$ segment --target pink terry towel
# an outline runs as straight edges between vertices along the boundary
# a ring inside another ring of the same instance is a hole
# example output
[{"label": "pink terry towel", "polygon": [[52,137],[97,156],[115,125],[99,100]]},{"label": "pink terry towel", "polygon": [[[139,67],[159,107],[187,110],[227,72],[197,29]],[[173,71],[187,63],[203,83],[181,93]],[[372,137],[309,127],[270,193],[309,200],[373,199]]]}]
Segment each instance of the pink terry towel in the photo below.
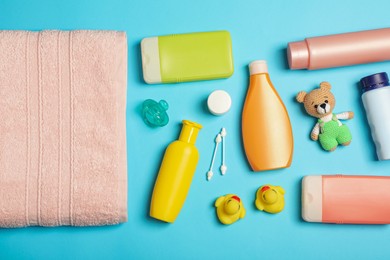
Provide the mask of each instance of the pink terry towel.
[{"label": "pink terry towel", "polygon": [[127,176],[125,119],[127,72],[127,40],[124,32],[104,31],[46,31],[38,32],[16,31],[0,31],[0,227],[19,227],[35,225],[46,226],[68,225],[81,226],[116,224],[127,220]]}]

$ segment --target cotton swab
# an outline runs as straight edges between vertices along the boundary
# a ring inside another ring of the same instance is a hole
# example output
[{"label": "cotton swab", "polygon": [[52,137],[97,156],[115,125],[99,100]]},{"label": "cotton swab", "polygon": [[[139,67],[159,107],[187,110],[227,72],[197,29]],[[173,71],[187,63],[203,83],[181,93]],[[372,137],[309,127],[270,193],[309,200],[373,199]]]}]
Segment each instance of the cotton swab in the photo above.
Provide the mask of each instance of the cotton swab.
[{"label": "cotton swab", "polygon": [[222,138],[221,139],[221,134],[218,133],[218,134],[215,139],[215,143],[213,155],[212,160],[211,162],[209,171],[207,173],[207,180],[210,181],[213,175],[213,171],[212,170],[214,163],[217,151],[219,144],[220,143]]},{"label": "cotton swab", "polygon": [[220,134],[222,138],[222,165],[220,166],[220,170],[222,175],[226,175],[225,174],[227,170],[227,167],[225,163],[225,138],[227,134],[226,129],[224,128],[222,128]]}]

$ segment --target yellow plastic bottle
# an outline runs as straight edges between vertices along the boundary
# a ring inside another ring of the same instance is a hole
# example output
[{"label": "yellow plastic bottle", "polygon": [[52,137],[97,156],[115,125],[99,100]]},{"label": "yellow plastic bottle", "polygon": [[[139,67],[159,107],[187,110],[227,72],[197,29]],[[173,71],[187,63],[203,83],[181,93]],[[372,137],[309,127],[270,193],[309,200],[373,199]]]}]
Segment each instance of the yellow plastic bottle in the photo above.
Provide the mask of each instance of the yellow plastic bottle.
[{"label": "yellow plastic bottle", "polygon": [[182,120],[183,126],[178,140],[171,143],[167,148],[165,152],[154,188],[151,201],[150,214],[151,217],[170,223],[174,222],[180,211],[184,203],[192,181],[193,176],[195,172],[199,157],[199,153],[195,145],[196,139],[199,131],[202,127],[201,125],[187,120]]},{"label": "yellow plastic bottle", "polygon": [[287,111],[280,97],[271,82],[268,72],[266,61],[261,60],[252,62],[249,67],[250,69],[250,82],[242,114],[242,133],[244,146],[247,158],[254,172],[289,167],[292,161],[293,147],[293,140],[291,124]]}]

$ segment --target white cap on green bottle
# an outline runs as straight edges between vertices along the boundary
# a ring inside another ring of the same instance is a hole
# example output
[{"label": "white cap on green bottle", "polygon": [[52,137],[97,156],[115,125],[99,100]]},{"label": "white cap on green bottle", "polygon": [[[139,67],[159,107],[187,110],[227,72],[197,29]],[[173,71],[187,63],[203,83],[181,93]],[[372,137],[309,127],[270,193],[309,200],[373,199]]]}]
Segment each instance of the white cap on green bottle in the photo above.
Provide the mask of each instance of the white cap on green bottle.
[{"label": "white cap on green bottle", "polygon": [[149,38],[144,38],[141,42],[142,63],[143,69],[143,76],[146,83],[151,84],[161,83],[162,81],[161,73],[160,68],[159,47],[158,42],[158,37],[151,37]]}]

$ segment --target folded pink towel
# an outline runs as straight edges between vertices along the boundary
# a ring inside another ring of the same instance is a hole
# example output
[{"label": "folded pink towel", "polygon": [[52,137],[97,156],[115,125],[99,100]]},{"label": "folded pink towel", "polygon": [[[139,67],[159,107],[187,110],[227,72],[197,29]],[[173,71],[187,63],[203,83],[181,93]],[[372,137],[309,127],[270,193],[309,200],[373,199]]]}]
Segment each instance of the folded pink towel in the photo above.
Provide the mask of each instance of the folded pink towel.
[{"label": "folded pink towel", "polygon": [[127,220],[127,177],[125,115],[127,76],[127,42],[125,33],[110,31],[46,31],[38,32],[16,31],[0,31],[0,223],[0,227],[18,227],[34,225],[47,226],[69,225],[80,226],[116,224]]}]

